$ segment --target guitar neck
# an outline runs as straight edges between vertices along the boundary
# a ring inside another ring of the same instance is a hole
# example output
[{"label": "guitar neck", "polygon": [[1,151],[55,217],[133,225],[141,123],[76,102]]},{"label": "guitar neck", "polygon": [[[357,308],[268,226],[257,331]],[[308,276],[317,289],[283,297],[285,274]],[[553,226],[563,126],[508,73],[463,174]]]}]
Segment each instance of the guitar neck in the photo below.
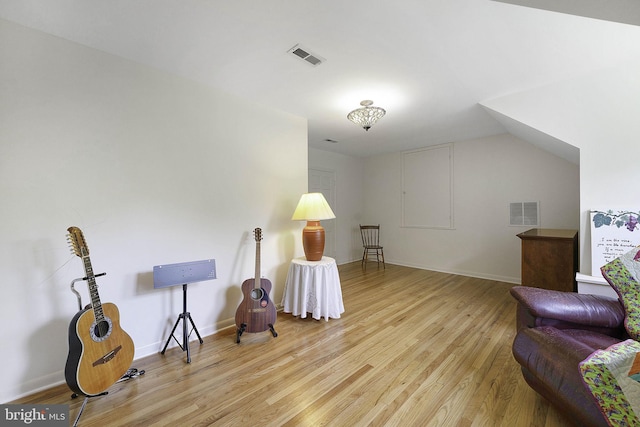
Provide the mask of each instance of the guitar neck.
[{"label": "guitar neck", "polygon": [[91,302],[93,309],[95,318],[97,322],[104,320],[104,315],[98,291],[98,287],[92,267],[90,259],[88,255],[82,257],[84,266],[85,273],[87,278],[88,285]]},{"label": "guitar neck", "polygon": [[255,269],[255,273],[254,288],[258,289],[259,288],[261,287],[260,284],[260,241],[256,241],[256,254]]}]

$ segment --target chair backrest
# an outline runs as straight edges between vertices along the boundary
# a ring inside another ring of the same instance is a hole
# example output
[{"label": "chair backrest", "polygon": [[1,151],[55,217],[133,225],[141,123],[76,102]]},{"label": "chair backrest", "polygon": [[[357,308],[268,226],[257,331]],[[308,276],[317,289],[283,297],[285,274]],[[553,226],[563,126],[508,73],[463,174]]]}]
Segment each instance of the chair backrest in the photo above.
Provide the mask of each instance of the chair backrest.
[{"label": "chair backrest", "polygon": [[363,246],[379,246],[379,234],[380,224],[376,225],[360,225],[360,228]]}]

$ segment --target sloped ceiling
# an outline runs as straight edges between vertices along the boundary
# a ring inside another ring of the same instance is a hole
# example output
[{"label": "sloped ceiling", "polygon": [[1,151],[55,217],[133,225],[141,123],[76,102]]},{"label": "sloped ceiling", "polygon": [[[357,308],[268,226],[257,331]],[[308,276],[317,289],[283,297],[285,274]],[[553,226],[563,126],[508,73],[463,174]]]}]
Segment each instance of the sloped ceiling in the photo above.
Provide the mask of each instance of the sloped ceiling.
[{"label": "sloped ceiling", "polygon": [[640,25],[640,3],[636,0],[494,0],[501,2],[541,9],[586,17],[636,25]]},{"label": "sloped ceiling", "polygon": [[[625,65],[630,58],[640,58],[640,27],[632,25],[489,0],[403,0],[389,3],[353,0],[347,2],[224,0],[0,0],[1,18],[175,74],[309,119],[309,143],[312,147],[360,157],[509,132],[575,162],[575,153],[558,143],[558,138],[512,117],[508,111],[482,107],[488,101]],[[368,133],[347,120],[345,116],[365,98],[386,109],[388,113]],[[286,52],[297,43],[326,60],[315,68]],[[602,2],[591,9],[607,11],[611,2]]]},{"label": "sloped ceiling", "polygon": [[579,149],[572,145],[543,132],[489,107],[485,107],[489,113],[499,122],[502,124],[509,133],[542,149],[551,152],[560,157],[574,164],[579,164]]}]

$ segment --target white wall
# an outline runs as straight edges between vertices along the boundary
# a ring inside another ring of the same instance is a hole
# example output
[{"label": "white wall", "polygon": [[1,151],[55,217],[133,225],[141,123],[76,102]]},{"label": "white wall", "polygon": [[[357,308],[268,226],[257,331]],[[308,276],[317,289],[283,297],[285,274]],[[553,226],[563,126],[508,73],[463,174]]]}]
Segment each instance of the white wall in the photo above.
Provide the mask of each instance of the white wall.
[{"label": "white wall", "polygon": [[364,190],[364,181],[366,177],[363,174],[364,163],[363,159],[311,148],[309,148],[309,168],[333,171],[336,177],[336,205],[332,207],[336,216],[336,262],[341,264],[360,259],[362,255],[362,246],[359,228],[359,224],[363,222]]},{"label": "white wall", "polygon": [[[67,327],[78,306],[68,286],[73,278],[85,276],[80,259],[70,254],[65,240],[66,228],[79,225],[87,239],[95,272],[107,272],[107,276],[97,279],[102,302],[113,301],[120,307],[122,328],[133,337],[137,358],[160,351],[182,306],[182,288],[154,290],[152,274],[153,265],[216,258],[218,279],[189,286],[189,310],[203,336],[232,323],[235,311],[242,298],[240,284],[254,273],[255,243],[251,234],[255,227],[263,228],[262,273],[274,283],[273,299],[279,304],[290,258],[303,255],[299,237],[302,225],[289,219],[299,198],[307,189],[307,127],[304,119],[225,95],[210,88],[4,21],[0,20],[0,189],[2,220],[0,224],[0,270],[3,276],[0,291],[0,342],[4,343],[0,366],[0,403],[62,381],[67,352]],[[87,287],[79,284],[86,301]]]},{"label": "white wall", "polygon": [[428,269],[516,283],[520,283],[521,243],[516,235],[530,228],[509,226],[509,202],[540,201],[541,228],[562,228],[579,229],[579,170],[578,166],[507,134],[498,136],[454,143],[454,230],[411,228],[401,228],[402,153],[394,153],[366,158],[364,172],[366,176],[363,221],[381,224],[385,257],[388,262]]},{"label": "white wall", "polygon": [[638,165],[640,150],[640,59],[635,58],[623,67],[604,69],[597,73],[574,78],[534,90],[513,94],[482,103],[511,118],[575,146],[580,149],[580,269],[583,274],[591,275],[590,210],[603,208],[640,209],[635,183],[640,179],[640,169]]}]

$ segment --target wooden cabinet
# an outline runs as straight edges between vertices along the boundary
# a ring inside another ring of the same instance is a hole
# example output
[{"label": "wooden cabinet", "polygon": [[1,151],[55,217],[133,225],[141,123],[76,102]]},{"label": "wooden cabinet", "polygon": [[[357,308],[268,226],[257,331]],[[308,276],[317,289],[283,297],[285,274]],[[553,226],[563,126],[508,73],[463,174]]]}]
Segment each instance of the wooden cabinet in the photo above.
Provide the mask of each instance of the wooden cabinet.
[{"label": "wooden cabinet", "polygon": [[523,286],[527,286],[565,291],[577,291],[575,277],[578,267],[578,230],[559,229],[532,229],[517,235],[521,240],[522,246],[522,254],[521,281]]}]

